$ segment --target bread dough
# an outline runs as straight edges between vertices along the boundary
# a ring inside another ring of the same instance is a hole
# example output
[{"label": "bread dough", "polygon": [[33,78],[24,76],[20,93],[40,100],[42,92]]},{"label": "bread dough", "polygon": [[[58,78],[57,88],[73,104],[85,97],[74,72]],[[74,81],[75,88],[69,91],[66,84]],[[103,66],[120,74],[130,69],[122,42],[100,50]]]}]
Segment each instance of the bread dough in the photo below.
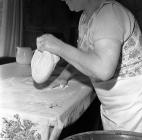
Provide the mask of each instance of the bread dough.
[{"label": "bread dough", "polygon": [[46,81],[49,77],[53,71],[57,63],[60,59],[61,58],[55,55],[50,53],[51,52],[45,51],[41,52],[38,50],[36,50],[32,58],[31,63],[31,71],[33,80],[38,83],[42,83]]}]

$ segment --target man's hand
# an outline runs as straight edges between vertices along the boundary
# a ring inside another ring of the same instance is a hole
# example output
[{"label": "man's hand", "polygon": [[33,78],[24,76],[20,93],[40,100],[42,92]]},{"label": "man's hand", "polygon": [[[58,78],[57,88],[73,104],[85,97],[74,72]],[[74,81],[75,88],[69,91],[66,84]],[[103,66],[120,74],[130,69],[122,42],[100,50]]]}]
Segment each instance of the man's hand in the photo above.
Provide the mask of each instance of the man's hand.
[{"label": "man's hand", "polygon": [[45,34],[37,38],[37,49],[41,51],[48,51],[54,54],[57,54],[58,56],[58,52],[59,53],[61,49],[64,44],[64,42],[54,36],[50,34]]}]

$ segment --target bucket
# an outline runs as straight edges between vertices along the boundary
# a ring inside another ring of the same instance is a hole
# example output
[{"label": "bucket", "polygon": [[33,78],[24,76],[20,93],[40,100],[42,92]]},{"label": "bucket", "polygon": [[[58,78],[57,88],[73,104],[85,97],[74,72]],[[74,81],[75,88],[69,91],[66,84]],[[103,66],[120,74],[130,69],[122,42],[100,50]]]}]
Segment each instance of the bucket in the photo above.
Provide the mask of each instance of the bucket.
[{"label": "bucket", "polygon": [[114,131],[93,131],[81,133],[70,136],[64,139],[65,140],[142,140],[142,133],[133,132],[127,131],[122,131],[116,130]]}]

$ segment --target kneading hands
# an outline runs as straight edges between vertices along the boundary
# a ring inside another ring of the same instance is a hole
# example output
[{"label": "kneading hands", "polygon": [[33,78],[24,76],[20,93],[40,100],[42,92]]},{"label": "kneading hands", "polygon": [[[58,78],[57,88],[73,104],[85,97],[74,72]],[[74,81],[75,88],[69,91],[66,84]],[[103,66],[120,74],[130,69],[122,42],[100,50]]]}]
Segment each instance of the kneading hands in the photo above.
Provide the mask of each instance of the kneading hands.
[{"label": "kneading hands", "polygon": [[78,70],[89,77],[94,78],[94,79],[104,81],[110,79],[113,75],[116,69],[119,59],[121,47],[121,42],[118,40],[106,38],[95,41],[94,42],[94,48],[87,51],[85,51],[83,50],[70,45],[62,41],[54,36],[50,34],[46,34],[37,38],[37,49],[42,52],[43,51],[47,51],[61,57],[67,61],[68,63],[72,65]]}]

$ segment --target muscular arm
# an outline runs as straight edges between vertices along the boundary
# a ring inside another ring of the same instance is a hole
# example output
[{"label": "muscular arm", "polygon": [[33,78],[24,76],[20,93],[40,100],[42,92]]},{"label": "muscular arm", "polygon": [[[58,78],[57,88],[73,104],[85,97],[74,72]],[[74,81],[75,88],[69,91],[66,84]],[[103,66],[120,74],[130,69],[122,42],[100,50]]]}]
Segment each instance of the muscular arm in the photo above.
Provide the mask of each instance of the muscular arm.
[{"label": "muscular arm", "polygon": [[71,64],[77,69],[84,74],[90,77],[92,77],[96,79],[97,80],[106,80],[110,79],[113,75],[114,73],[119,59],[121,47],[121,42],[117,40],[113,39],[103,39],[96,41],[94,44],[94,50],[90,50],[86,52],[82,50],[78,49],[67,44],[64,44],[61,48],[59,52],[58,50],[58,55],[65,59],[67,61]]}]

